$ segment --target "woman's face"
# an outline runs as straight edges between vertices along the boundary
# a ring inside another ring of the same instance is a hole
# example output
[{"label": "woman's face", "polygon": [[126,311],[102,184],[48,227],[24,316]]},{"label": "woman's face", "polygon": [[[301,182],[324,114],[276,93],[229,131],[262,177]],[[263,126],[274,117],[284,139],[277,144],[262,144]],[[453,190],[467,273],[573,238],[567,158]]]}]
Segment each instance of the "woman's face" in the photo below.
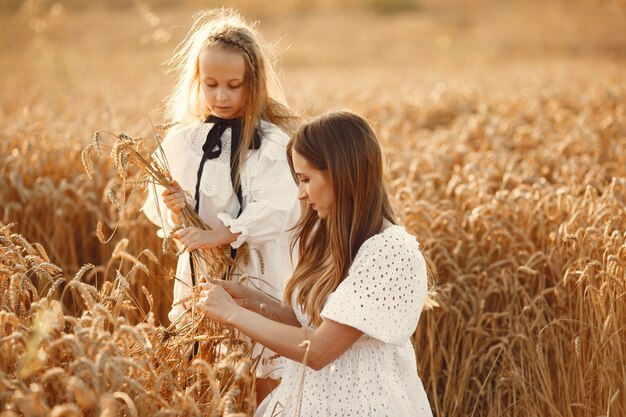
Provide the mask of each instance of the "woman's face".
[{"label": "woman's face", "polygon": [[327,171],[320,171],[310,165],[307,160],[294,150],[292,150],[292,159],[298,185],[298,200],[304,200],[314,210],[316,211],[319,217],[323,219],[327,217],[331,206],[333,202],[333,192],[329,176]]},{"label": "woman's face", "polygon": [[205,103],[213,115],[226,119],[236,118],[242,116],[245,103],[245,62],[242,54],[214,46],[208,48],[200,54],[198,62],[200,83]]}]

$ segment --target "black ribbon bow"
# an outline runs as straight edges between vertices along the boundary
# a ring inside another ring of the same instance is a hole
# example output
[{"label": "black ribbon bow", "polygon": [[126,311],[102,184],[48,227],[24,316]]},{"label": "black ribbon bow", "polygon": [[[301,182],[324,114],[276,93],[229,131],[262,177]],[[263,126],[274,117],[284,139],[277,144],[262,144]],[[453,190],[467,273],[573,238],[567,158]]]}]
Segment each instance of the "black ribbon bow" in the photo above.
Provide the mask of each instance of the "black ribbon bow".
[{"label": "black ribbon bow", "polygon": [[[213,123],[203,146],[203,155],[198,168],[195,195],[195,211],[199,212],[200,190],[200,184],[204,165],[208,159],[213,159],[218,158],[221,154],[223,145],[221,139],[223,134],[227,128],[231,128],[231,155],[230,168],[231,184],[238,183],[235,192],[240,206],[238,216],[243,212],[243,198],[242,194],[241,181],[236,181],[236,175],[239,164],[239,157],[238,150],[241,144],[242,123],[240,118],[230,119],[225,119],[212,115],[205,120],[206,123]],[[261,142],[261,137],[255,128],[253,139],[250,145],[249,149],[259,149]],[[192,283],[195,287],[195,269],[192,261],[191,266]],[[234,259],[236,255],[236,249],[231,248],[231,257]]]},{"label": "black ribbon bow", "polygon": [[[221,137],[227,128],[231,128],[231,158],[230,169],[231,181],[233,185],[235,184],[236,174],[239,163],[239,159],[238,150],[242,141],[241,134],[242,123],[240,118],[230,119],[225,119],[212,115],[207,118],[205,122],[214,124],[207,135],[206,141],[203,146],[203,155],[198,168],[195,195],[195,209],[197,213],[199,209],[199,197],[200,183],[205,162],[209,159],[214,159],[220,157],[222,150],[222,145]],[[257,130],[255,130],[253,140],[248,149],[259,149],[261,143],[261,139]],[[241,182],[239,181],[235,191],[240,205],[239,215],[243,209],[242,199]]]}]

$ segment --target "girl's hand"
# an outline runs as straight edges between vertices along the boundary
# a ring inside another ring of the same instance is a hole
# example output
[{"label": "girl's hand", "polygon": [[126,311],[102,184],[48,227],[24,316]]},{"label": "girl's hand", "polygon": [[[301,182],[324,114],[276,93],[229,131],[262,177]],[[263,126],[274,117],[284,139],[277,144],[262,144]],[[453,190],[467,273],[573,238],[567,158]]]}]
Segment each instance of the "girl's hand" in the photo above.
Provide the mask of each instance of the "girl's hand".
[{"label": "girl's hand", "polygon": [[209,284],[205,284],[204,288],[201,292],[199,301],[196,305],[201,311],[214,320],[227,325],[234,325],[235,318],[237,311],[241,308],[233,299],[226,290],[219,285]]},{"label": "girl's hand", "polygon": [[210,249],[219,246],[229,244],[235,241],[240,234],[241,233],[232,233],[228,227],[222,225],[210,230],[204,230],[194,227],[189,227],[178,231],[175,236],[185,247],[186,250],[190,252],[196,249]]},{"label": "girl's hand", "polygon": [[162,194],[163,200],[166,205],[177,217],[181,209],[185,207],[186,201],[186,195],[184,191],[175,180],[171,185],[164,190]]},{"label": "girl's hand", "polygon": [[224,289],[233,299],[237,304],[247,309],[247,304],[253,295],[253,291],[249,288],[237,282],[215,279],[209,279],[207,283],[207,278],[202,277],[198,285],[201,291],[208,289],[210,285],[218,286]]},{"label": "girl's hand", "polygon": [[215,240],[214,234],[207,230],[203,230],[196,227],[187,227],[176,232],[175,235],[178,240],[182,243],[187,251],[190,252],[197,249],[209,249],[213,247],[218,246]]}]

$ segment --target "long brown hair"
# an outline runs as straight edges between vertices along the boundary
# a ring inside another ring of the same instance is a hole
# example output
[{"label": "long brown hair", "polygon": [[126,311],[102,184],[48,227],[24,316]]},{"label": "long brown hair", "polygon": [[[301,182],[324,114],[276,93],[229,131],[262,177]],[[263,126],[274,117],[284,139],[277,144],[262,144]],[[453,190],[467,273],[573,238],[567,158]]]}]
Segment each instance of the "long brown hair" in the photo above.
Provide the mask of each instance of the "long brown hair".
[{"label": "long brown hair", "polygon": [[384,218],[396,225],[395,217],[383,182],[383,157],[377,136],[367,121],[359,115],[346,111],[340,111],[323,115],[303,125],[293,134],[287,147],[288,160],[295,178],[292,156],[292,152],[298,152],[314,169],[328,172],[333,194],[333,201],[327,217],[321,220],[315,211],[304,205],[301,219],[295,227],[296,233],[294,244],[298,245],[299,262],[290,281],[286,284],[285,299],[290,304],[293,292],[297,290],[296,302],[311,319],[312,324],[319,325],[321,321],[320,313],[326,299],[346,277],[350,266],[363,242],[381,231]]},{"label": "long brown hair", "polygon": [[[270,121],[280,127],[288,133],[292,133],[300,122],[300,118],[285,104],[280,101],[282,93],[273,68],[273,62],[268,59],[269,52],[256,29],[242,19],[240,15],[232,9],[219,9],[199,13],[195,16],[193,25],[186,37],[178,46],[172,58],[168,63],[170,71],[177,74],[177,84],[166,105],[166,117],[171,122],[178,122],[184,124],[195,121],[204,121],[210,114],[202,98],[201,83],[199,76],[199,55],[210,47],[218,47],[241,54],[245,62],[244,90],[246,95],[242,120],[242,145],[238,148],[240,164],[245,161],[250,144],[260,120]],[[271,88],[273,93],[280,97],[274,97],[270,92]],[[239,179],[239,169],[237,169],[237,182]]]}]

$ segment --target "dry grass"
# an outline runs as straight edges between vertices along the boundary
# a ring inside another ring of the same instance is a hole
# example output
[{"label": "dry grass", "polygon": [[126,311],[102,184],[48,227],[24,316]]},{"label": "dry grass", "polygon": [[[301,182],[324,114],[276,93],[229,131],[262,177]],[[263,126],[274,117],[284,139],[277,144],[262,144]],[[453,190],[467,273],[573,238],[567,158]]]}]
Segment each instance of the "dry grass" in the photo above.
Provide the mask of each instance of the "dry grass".
[{"label": "dry grass", "polygon": [[[349,107],[367,116],[385,141],[389,162],[388,184],[405,224],[420,237],[428,261],[440,280],[440,308],[424,313],[414,338],[421,376],[436,416],[618,416],[626,414],[626,304],[622,301],[626,292],[626,89],[623,75],[625,34],[611,30],[626,22],[621,1],[606,1],[593,8],[584,2],[548,3],[527,8],[446,6],[452,2],[422,2],[425,8],[407,15],[379,16],[368,12],[299,14],[290,8],[283,17],[261,13],[262,28],[271,40],[284,36],[278,51],[285,66],[287,94],[293,105],[308,115],[332,107]],[[146,116],[160,122],[160,110],[149,113],[169,91],[170,82],[156,70],[173,49],[173,43],[141,42],[157,30],[131,8],[96,13],[68,9],[49,21],[43,33],[24,32],[28,18],[0,16],[12,43],[2,39],[0,117],[0,219],[4,224],[0,237],[1,328],[0,409],[13,415],[105,415],[193,414],[218,406],[218,413],[248,412],[252,382],[245,347],[233,350],[237,360],[220,369],[215,340],[204,342],[203,361],[185,369],[190,357],[182,353],[198,334],[221,336],[222,328],[198,330],[191,321],[174,331],[165,320],[171,301],[173,256],[163,253],[153,225],[136,212],[142,196],[128,200],[123,216],[109,201],[110,190],[118,191],[115,165],[108,159],[93,159],[95,178],[89,179],[81,166],[80,153],[95,130],[129,131],[148,138],[152,132]],[[190,22],[191,10],[156,11],[174,40],[185,30],[171,25]],[[228,382],[216,394],[210,381],[238,374],[234,367],[242,365],[234,409],[228,409]],[[107,236],[118,226],[113,241],[102,246],[95,235],[99,219]],[[95,27],[91,37],[78,37]]]},{"label": "dry grass", "polygon": [[[385,111],[398,116],[399,125],[388,127],[389,151],[394,154],[389,185],[399,199],[405,223],[421,237],[441,283],[442,307],[425,315],[415,336],[418,355],[438,415],[516,416],[547,415],[580,416],[625,414],[626,305],[621,301],[626,291],[626,87],[606,84],[578,94],[544,94],[519,98],[490,109],[473,96],[445,97],[448,114],[437,111],[437,101],[428,103],[428,109],[402,102]],[[378,108],[372,110],[370,117],[380,119]],[[410,118],[411,114],[425,114],[424,120]],[[437,132],[428,128],[437,119]]]},{"label": "dry grass", "polygon": [[[10,225],[0,225],[0,258],[2,262],[0,285],[2,292],[0,319],[0,347],[4,353],[0,361],[0,403],[5,416],[103,416],[126,415],[132,416],[181,415],[193,416],[249,414],[254,408],[254,381],[251,376],[256,364],[250,360],[250,347],[229,330],[198,317],[188,323],[166,328],[157,325],[152,311],[144,312],[139,323],[131,324],[124,316],[123,311],[135,309],[138,295],[131,288],[127,277],[118,272],[115,280],[105,282],[100,289],[81,281],[85,273],[95,267],[86,264],[74,277],[65,277],[60,269],[50,262],[43,248],[36,244],[31,245],[20,235],[12,233]],[[65,291],[85,305],[81,315],[65,315],[63,305],[52,296],[61,283],[65,284]],[[133,261],[133,268],[144,269],[139,257],[126,253],[123,243],[117,247],[114,257]],[[33,281],[46,282],[47,295],[40,298]],[[149,292],[142,286],[142,291],[152,309],[153,302]],[[199,345],[197,354],[193,357],[190,350],[196,341]]]}]

